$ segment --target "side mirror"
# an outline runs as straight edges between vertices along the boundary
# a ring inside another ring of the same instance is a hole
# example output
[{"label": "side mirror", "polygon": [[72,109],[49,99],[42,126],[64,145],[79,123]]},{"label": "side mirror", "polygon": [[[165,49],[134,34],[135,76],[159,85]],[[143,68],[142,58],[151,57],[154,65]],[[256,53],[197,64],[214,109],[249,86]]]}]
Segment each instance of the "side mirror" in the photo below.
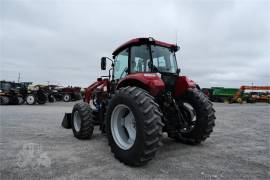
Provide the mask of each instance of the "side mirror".
[{"label": "side mirror", "polygon": [[102,57],[101,60],[101,70],[106,70],[106,57]]}]

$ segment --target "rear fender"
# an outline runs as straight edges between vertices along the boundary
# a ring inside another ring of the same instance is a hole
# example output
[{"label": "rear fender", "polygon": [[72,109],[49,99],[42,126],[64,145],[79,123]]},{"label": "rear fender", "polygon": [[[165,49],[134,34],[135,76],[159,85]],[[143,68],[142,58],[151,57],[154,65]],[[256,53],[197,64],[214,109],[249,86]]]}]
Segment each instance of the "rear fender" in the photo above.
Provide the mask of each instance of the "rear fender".
[{"label": "rear fender", "polygon": [[135,73],[127,76],[118,82],[116,89],[127,86],[136,86],[146,90],[153,96],[155,96],[165,89],[165,85],[161,78],[156,74],[158,73]]},{"label": "rear fender", "polygon": [[180,76],[177,81],[176,84],[176,89],[174,95],[176,97],[183,95],[189,88],[196,88],[196,83],[192,80],[189,79],[185,76]]}]

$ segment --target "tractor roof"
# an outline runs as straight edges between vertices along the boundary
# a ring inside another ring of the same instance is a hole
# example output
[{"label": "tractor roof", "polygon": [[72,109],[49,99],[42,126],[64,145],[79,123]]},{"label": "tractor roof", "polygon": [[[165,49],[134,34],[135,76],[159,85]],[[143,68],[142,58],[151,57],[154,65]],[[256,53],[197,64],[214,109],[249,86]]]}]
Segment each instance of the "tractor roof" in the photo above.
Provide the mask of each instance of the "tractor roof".
[{"label": "tractor roof", "polygon": [[138,38],[132,39],[129,41],[123,44],[116,49],[112,54],[114,56],[116,56],[118,53],[127,48],[135,45],[146,44],[153,44],[165,47],[171,48],[175,50],[176,52],[179,48],[176,44],[172,44],[156,40],[154,38],[148,37],[150,38]]}]

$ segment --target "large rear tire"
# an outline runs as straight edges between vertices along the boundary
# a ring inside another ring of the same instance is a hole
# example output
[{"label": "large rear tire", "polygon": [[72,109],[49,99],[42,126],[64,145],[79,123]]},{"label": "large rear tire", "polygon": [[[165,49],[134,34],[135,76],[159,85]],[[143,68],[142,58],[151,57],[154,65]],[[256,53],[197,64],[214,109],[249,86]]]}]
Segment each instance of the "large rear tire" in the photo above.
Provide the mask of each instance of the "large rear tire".
[{"label": "large rear tire", "polygon": [[[168,135],[178,141],[188,144],[194,144],[192,145],[198,144],[207,139],[210,135],[213,130],[213,128],[215,125],[215,111],[213,108],[212,104],[204,94],[204,93],[199,90],[195,89],[189,89],[180,99],[178,103],[178,104],[182,103],[187,105],[181,107],[187,108],[188,111],[193,112],[193,116],[185,116],[186,118],[190,117],[190,119],[186,119],[186,122],[190,122],[191,125],[192,123],[191,129],[186,131],[187,132],[183,131],[181,133],[177,133],[173,136]],[[188,107],[188,105],[190,106],[192,107]]]},{"label": "large rear tire", "polygon": [[116,91],[109,103],[107,112],[106,117],[106,124],[108,140],[111,150],[119,161],[132,166],[138,166],[146,164],[149,161],[154,158],[159,146],[162,134],[162,125],[161,118],[162,114],[159,110],[159,106],[154,102],[154,98],[142,89],[135,87],[125,87]]},{"label": "large rear tire", "polygon": [[92,111],[89,105],[90,104],[84,103],[86,102],[82,102],[74,105],[71,118],[71,125],[73,132],[74,136],[79,139],[90,139],[93,133],[94,127],[94,125],[92,115]]},{"label": "large rear tire", "polygon": [[52,94],[48,95],[48,100],[51,104],[52,103],[56,102],[56,98],[52,95],[50,95]]},{"label": "large rear tire", "polygon": [[37,103],[42,105],[46,103],[46,100],[42,99],[38,99],[37,102]]},{"label": "large rear tire", "polygon": [[0,104],[3,105],[7,105],[11,102],[10,101],[9,97],[5,96],[0,96]]},{"label": "large rear tire", "polygon": [[45,93],[41,92],[40,91],[37,95],[37,103],[43,105],[41,104],[45,104],[47,101],[47,95]]}]

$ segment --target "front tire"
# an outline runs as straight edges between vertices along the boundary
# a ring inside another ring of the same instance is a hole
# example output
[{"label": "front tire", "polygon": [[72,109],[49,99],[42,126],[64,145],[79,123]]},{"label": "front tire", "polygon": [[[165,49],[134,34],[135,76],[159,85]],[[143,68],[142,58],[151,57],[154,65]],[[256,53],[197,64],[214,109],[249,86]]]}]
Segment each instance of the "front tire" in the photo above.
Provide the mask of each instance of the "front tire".
[{"label": "front tire", "polygon": [[161,118],[162,114],[159,110],[158,105],[154,102],[154,98],[142,89],[135,87],[125,87],[116,91],[109,103],[106,118],[106,124],[108,139],[111,150],[119,161],[132,166],[138,166],[146,164],[149,161],[154,158],[159,146],[162,134],[162,125]]},{"label": "front tire", "polygon": [[82,102],[74,105],[71,118],[71,124],[74,136],[79,139],[90,139],[93,133],[94,127],[94,125],[92,115],[92,111],[88,104],[84,102]]},{"label": "front tire", "polygon": [[199,90],[195,89],[190,89],[180,98],[179,103],[186,103],[192,106],[195,116],[196,114],[196,118],[195,122],[192,122],[193,126],[191,130],[186,132],[177,133],[176,135],[171,138],[173,138],[178,141],[182,142],[186,144],[194,144],[192,145],[198,144],[207,139],[210,135],[213,130],[213,128],[215,125],[215,119],[216,119],[214,110],[212,104],[204,94],[204,93]]}]

